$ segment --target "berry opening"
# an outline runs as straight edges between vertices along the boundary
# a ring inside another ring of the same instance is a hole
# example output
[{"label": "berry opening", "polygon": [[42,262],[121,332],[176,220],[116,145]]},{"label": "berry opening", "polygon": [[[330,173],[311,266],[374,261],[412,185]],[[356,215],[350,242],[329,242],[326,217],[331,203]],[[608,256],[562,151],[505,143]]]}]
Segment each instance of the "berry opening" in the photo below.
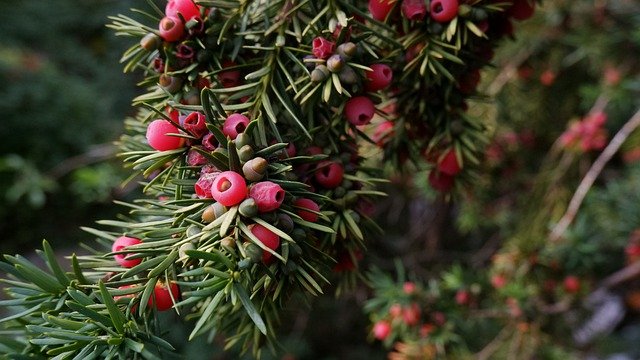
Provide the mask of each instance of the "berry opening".
[{"label": "berry opening", "polygon": [[434,4],[433,11],[434,12],[437,14],[437,13],[441,13],[444,10],[442,4],[438,2],[439,3]]},{"label": "berry opening", "polygon": [[241,123],[239,123],[235,126],[235,130],[239,133],[243,133],[246,128],[245,124]]},{"label": "berry opening", "polygon": [[364,114],[362,114],[358,116],[358,120],[362,123],[366,123],[369,119],[369,117],[367,115],[363,113]]},{"label": "berry opening", "polygon": [[217,190],[221,192],[227,191],[231,186],[232,185],[230,181],[226,178],[222,178],[217,184]]},{"label": "berry opening", "polygon": [[175,27],[176,24],[175,23],[172,19],[168,18],[165,18],[161,23],[162,29],[166,31],[170,30]]},{"label": "berry opening", "polygon": [[284,200],[285,194],[286,193],[282,190],[280,190],[275,193],[275,201],[279,202],[280,203]]}]

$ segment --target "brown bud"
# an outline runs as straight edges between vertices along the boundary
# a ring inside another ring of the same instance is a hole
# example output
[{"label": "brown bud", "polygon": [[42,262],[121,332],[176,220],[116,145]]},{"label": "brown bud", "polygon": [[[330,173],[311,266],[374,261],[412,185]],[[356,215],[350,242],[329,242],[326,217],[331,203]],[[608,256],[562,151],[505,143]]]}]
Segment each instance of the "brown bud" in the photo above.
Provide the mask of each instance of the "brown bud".
[{"label": "brown bud", "polygon": [[149,52],[155,50],[160,46],[161,42],[161,38],[157,35],[153,33],[147,33],[140,41],[140,46],[145,50]]},{"label": "brown bud", "polygon": [[339,55],[337,54],[333,54],[327,61],[327,67],[330,72],[336,73],[340,72],[343,68],[345,64],[345,62],[343,58]]},{"label": "brown bud", "polygon": [[226,212],[226,211],[225,207],[221,204],[216,202],[205,209],[202,215],[202,218],[203,222],[208,223],[212,222],[217,218]]},{"label": "brown bud", "polygon": [[345,84],[351,85],[356,83],[358,79],[357,75],[353,69],[353,68],[347,65],[342,70],[338,75],[341,82]]},{"label": "brown bud", "polygon": [[325,80],[330,74],[330,72],[327,66],[321,64],[321,65],[316,66],[312,72],[311,73],[311,78],[312,82],[320,82]]},{"label": "brown bud", "polygon": [[341,56],[347,61],[351,59],[352,57],[356,55],[357,51],[357,46],[352,42],[345,42],[347,43],[340,44],[337,48],[337,53]]},{"label": "brown bud", "polygon": [[261,180],[264,176],[266,172],[268,166],[268,162],[264,158],[260,157],[256,157],[246,162],[243,166],[242,170],[245,178],[250,181],[257,181]]},{"label": "brown bud", "polygon": [[181,78],[172,76],[166,74],[162,74],[161,76],[160,74],[159,82],[160,86],[170,93],[175,93],[181,89],[182,85],[183,82]]}]

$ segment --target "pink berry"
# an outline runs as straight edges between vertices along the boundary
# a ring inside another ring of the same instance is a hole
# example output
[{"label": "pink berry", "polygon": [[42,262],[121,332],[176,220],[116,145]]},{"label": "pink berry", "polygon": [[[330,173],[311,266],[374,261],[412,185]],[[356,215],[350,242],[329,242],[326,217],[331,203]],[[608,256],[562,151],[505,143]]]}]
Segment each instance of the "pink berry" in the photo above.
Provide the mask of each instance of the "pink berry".
[{"label": "pink berry", "polygon": [[[121,236],[115,240],[112,246],[112,252],[118,252],[122,251],[128,247],[134,245],[142,243],[142,241],[136,238]],[[126,253],[121,254],[115,254],[114,258],[119,265],[126,268],[131,268],[141,263],[143,258],[129,259],[127,258],[128,254]]]},{"label": "pink berry", "polygon": [[[220,72],[217,76],[219,81],[224,88],[228,88],[238,86],[241,82],[240,78],[242,73],[238,70],[226,70]],[[223,61],[222,67],[223,69],[236,66],[235,62],[229,60]]]},{"label": "pink berry", "polygon": [[207,163],[207,158],[199,152],[193,148],[191,148],[188,153],[187,156],[187,162],[189,166],[201,166]]},{"label": "pink berry", "polygon": [[459,4],[458,0],[433,0],[430,7],[431,13],[431,18],[437,22],[443,23],[450,21],[457,16]]},{"label": "pink berry", "polygon": [[577,293],[580,289],[580,281],[578,277],[570,275],[565,278],[563,282],[564,288],[567,293]]},{"label": "pink berry", "polygon": [[457,291],[455,296],[455,300],[458,305],[465,305],[469,304],[470,300],[470,295],[468,291],[463,289],[461,289]]},{"label": "pink berry", "polygon": [[391,331],[391,326],[388,321],[382,320],[375,323],[373,329],[373,334],[376,339],[382,341],[384,340],[390,335]]},{"label": "pink berry", "polygon": [[296,209],[296,214],[300,216],[303,220],[314,223],[318,221],[319,216],[316,212],[320,211],[319,205],[312,200],[305,198],[299,198],[292,204],[299,209]]},{"label": "pink berry", "polygon": [[335,43],[328,40],[322,37],[316,37],[312,43],[313,48],[312,51],[315,57],[319,59],[326,59],[334,53],[335,49]]},{"label": "pink berry", "polygon": [[247,186],[244,178],[239,174],[233,171],[223,171],[214,180],[211,187],[211,193],[213,198],[224,206],[233,206],[238,204],[247,197]]},{"label": "pink berry", "polygon": [[411,282],[405,282],[403,285],[403,292],[408,295],[412,295],[416,290],[416,287],[415,283]]},{"label": "pink berry", "polygon": [[160,21],[159,25],[160,37],[164,40],[168,42],[175,42],[181,39],[184,34],[184,26],[181,20],[174,16],[166,16]]},{"label": "pink berry", "polygon": [[165,120],[159,119],[151,122],[148,126],[146,136],[149,145],[156,150],[161,151],[172,150],[180,148],[183,143],[183,138],[175,136],[171,136],[168,134],[179,134],[179,130],[176,126]]},{"label": "pink berry", "polygon": [[238,134],[244,132],[250,121],[247,117],[241,114],[236,113],[228,116],[224,122],[222,131],[224,135],[225,135],[232,139],[232,140],[236,138]]},{"label": "pink berry", "polygon": [[373,19],[380,21],[384,21],[395,5],[397,0],[369,0],[368,7],[370,13]]},{"label": "pink berry", "polygon": [[184,128],[197,138],[200,138],[205,135],[208,131],[206,124],[206,120],[205,115],[199,112],[192,112],[184,118],[183,124]]},{"label": "pink berry", "polygon": [[314,175],[316,180],[318,184],[327,189],[332,189],[338,187],[342,182],[344,174],[344,169],[342,165],[336,162],[330,161],[321,161],[317,166],[317,170]]},{"label": "pink berry", "polygon": [[281,186],[270,181],[262,181],[252,185],[248,196],[254,199],[260,213],[269,212],[278,209],[284,200],[285,192]]},{"label": "pink berry", "polygon": [[516,20],[522,21],[530,18],[534,14],[535,8],[535,2],[531,0],[512,0],[513,5],[507,9],[506,14]]},{"label": "pink berry", "polygon": [[374,71],[366,72],[367,80],[365,87],[367,91],[371,91],[372,92],[384,89],[389,86],[392,81],[393,77],[393,71],[388,65],[384,64],[374,64],[369,67]]},{"label": "pink berry", "polygon": [[168,310],[172,308],[174,304],[173,300],[178,301],[180,294],[180,290],[178,286],[175,282],[171,282],[168,287],[167,284],[158,283],[155,285],[154,292],[153,296],[149,298],[148,302],[148,306],[154,308],[159,311],[164,311]]},{"label": "pink berry", "polygon": [[414,302],[410,306],[403,308],[402,317],[405,324],[409,326],[417,325],[420,322],[421,312],[420,308],[418,304]]},{"label": "pink berry", "polygon": [[403,16],[409,20],[418,21],[423,20],[427,12],[427,8],[424,0],[403,0],[402,3],[401,8]]},{"label": "pink berry", "polygon": [[344,114],[348,121],[352,124],[357,126],[361,125],[365,125],[369,123],[373,117],[375,112],[375,107],[372,101],[368,97],[364,96],[357,96],[349,99],[346,103],[344,109]]},{"label": "pink berry", "polygon": [[462,169],[456,155],[456,151],[452,148],[442,157],[438,163],[437,167],[439,171],[447,175],[454,176],[458,174]]},{"label": "pink berry", "polygon": [[194,18],[200,18],[200,10],[199,6],[195,4],[193,0],[169,0],[166,6],[165,11],[166,16],[173,16],[179,18],[179,14],[183,17],[186,22]]},{"label": "pink berry", "polygon": [[195,192],[198,198],[213,198],[212,191],[213,182],[220,172],[218,170],[213,172],[208,172],[202,173],[194,186]]},{"label": "pink berry", "polygon": [[[265,227],[259,224],[252,224],[250,228],[251,233],[257,237],[265,246],[274,251],[278,248],[280,244],[280,237]],[[271,262],[273,255],[269,252],[263,250],[262,259],[263,263],[268,264]]]}]

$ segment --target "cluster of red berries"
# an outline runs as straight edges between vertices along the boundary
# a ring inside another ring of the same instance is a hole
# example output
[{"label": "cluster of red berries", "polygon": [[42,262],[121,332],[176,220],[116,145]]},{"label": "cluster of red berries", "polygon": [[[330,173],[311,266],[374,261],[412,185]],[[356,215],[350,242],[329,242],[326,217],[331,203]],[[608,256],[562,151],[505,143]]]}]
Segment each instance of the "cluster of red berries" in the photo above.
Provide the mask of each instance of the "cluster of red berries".
[{"label": "cluster of red berries", "polygon": [[608,116],[602,112],[597,112],[588,115],[579,121],[574,121],[570,123],[567,129],[559,138],[560,144],[565,148],[585,152],[596,150],[601,150],[607,145],[607,132],[604,126]]}]

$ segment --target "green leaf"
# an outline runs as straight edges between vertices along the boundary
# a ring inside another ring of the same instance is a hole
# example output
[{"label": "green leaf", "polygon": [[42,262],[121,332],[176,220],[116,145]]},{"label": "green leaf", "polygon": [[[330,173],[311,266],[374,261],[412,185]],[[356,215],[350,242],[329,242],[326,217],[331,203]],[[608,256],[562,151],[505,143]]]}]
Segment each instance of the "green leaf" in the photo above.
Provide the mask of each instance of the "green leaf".
[{"label": "green leaf", "polygon": [[238,283],[233,283],[233,289],[243,305],[249,316],[262,334],[267,335],[267,330],[265,324],[262,318],[252,302],[249,297],[245,289]]},{"label": "green leaf", "polygon": [[56,259],[53,250],[50,245],[46,240],[43,240],[43,248],[45,255],[47,259],[47,263],[49,267],[52,271],[60,283],[65,286],[65,287],[69,285],[71,281],[64,271],[62,269]]},{"label": "green leaf", "polygon": [[232,140],[229,140],[227,144],[228,153],[229,159],[229,170],[233,171],[237,173],[242,173],[242,167],[240,159],[235,144]]},{"label": "green leaf", "polygon": [[149,269],[158,265],[162,263],[168,256],[158,256],[153,258],[144,261],[123,273],[122,272],[121,278],[124,279],[131,277]]},{"label": "green leaf", "polygon": [[26,280],[31,282],[45,291],[51,293],[58,293],[66,287],[59,283],[56,278],[39,269],[31,264],[27,265],[23,264],[14,264],[16,269],[24,278]]},{"label": "green leaf", "polygon": [[215,264],[219,264],[221,263],[228,269],[234,269],[235,267],[232,261],[219,251],[220,250],[212,249],[206,252],[198,250],[187,250],[185,253],[191,258],[201,259],[206,261],[210,261]]},{"label": "green leaf", "polygon": [[138,313],[141,316],[143,316],[150,299],[154,292],[156,283],[158,279],[157,277],[152,277],[154,278],[150,278],[145,287],[142,294],[139,306]]},{"label": "green leaf", "polygon": [[77,303],[73,301],[66,301],[65,304],[71,309],[91,319],[104,325],[109,328],[113,327],[113,323],[110,318],[107,317],[83,305]]},{"label": "green leaf", "polygon": [[175,261],[178,257],[178,253],[179,252],[174,249],[161,263],[152,270],[149,272],[148,276],[151,277],[155,277],[161,275],[169,266],[173,265]]},{"label": "green leaf", "polygon": [[191,341],[198,333],[203,326],[208,323],[211,322],[212,318],[213,312],[219,304],[222,299],[225,292],[219,291],[210,301],[203,312],[200,316],[193,330],[189,336],[189,341]]},{"label": "green leaf", "polygon": [[115,303],[112,296],[108,291],[101,279],[98,283],[99,289],[101,294],[102,300],[106,307],[113,324],[116,330],[120,334],[124,334],[124,324],[126,320],[124,316],[118,308]]},{"label": "green leaf", "polygon": [[228,232],[230,227],[238,212],[238,210],[239,206],[237,205],[230,208],[229,209],[225,215],[225,217],[220,227],[219,231],[220,237],[224,237]]}]

